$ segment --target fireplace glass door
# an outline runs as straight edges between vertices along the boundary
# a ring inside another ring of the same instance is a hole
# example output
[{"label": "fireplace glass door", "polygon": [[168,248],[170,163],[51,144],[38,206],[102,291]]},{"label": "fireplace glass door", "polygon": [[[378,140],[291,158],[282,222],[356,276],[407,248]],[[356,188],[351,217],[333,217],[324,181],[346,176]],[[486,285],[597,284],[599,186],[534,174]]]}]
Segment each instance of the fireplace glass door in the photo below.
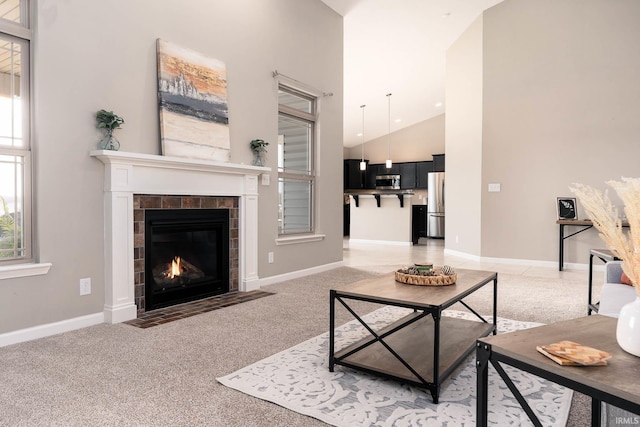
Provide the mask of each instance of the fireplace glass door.
[{"label": "fireplace glass door", "polygon": [[147,310],[155,309],[224,293],[229,292],[229,211],[225,209],[163,209],[159,210],[147,210],[145,214],[145,305]]}]

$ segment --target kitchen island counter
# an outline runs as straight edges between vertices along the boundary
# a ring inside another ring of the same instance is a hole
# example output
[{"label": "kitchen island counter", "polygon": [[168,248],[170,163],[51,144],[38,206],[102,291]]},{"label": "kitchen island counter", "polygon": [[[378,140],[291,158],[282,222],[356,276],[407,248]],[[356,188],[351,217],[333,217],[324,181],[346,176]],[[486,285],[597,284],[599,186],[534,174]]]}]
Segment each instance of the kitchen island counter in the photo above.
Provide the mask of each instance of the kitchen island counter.
[{"label": "kitchen island counter", "polygon": [[412,224],[412,190],[353,190],[345,193],[351,197],[350,222],[350,241],[388,244],[408,246],[412,244],[411,228]]},{"label": "kitchen island counter", "polygon": [[396,196],[399,200],[401,207],[404,207],[404,196],[414,196],[414,190],[386,190],[364,189],[356,189],[354,190],[345,190],[344,193],[346,195],[352,196],[356,207],[360,206],[359,205],[359,200],[360,196],[373,196],[377,202],[377,206],[380,207],[381,203],[381,196],[385,196],[392,195]]}]

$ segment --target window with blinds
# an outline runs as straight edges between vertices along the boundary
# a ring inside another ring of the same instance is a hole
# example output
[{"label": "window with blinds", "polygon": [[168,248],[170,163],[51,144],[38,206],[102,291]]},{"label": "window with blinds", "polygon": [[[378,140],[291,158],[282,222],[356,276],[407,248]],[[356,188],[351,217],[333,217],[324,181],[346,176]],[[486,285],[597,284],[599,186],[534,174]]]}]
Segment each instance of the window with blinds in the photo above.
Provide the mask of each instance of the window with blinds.
[{"label": "window with blinds", "polygon": [[315,210],[313,206],[315,177],[314,164],[315,127],[317,102],[315,97],[286,86],[280,85],[279,89],[278,144],[278,190],[279,200],[278,231],[280,235],[286,235],[310,233],[314,231],[313,219]]}]

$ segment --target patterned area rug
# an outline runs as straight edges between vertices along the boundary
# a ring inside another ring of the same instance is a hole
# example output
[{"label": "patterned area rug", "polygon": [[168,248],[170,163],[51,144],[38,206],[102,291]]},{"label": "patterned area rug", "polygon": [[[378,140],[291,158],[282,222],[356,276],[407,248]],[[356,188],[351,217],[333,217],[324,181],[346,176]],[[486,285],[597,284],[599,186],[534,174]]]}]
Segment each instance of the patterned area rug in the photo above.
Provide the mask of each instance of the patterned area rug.
[{"label": "patterned area rug", "polygon": [[[331,373],[328,369],[328,332],[237,371],[217,380],[224,385],[336,426],[475,426],[476,403],[475,398],[476,381],[475,354],[470,355],[442,386],[439,404],[433,404],[429,391],[339,366]],[[571,390],[510,367],[502,365],[545,426],[562,426],[566,424],[572,396]],[[532,425],[525,413],[499,376],[490,365],[489,380],[489,424],[493,426],[527,426]],[[407,314],[409,310],[395,307],[385,307],[363,317],[376,330]],[[363,327],[354,320],[336,329],[336,350],[368,335]],[[533,327],[541,324],[498,318],[498,334]],[[472,314],[456,311],[446,311],[444,315],[472,319]]]}]

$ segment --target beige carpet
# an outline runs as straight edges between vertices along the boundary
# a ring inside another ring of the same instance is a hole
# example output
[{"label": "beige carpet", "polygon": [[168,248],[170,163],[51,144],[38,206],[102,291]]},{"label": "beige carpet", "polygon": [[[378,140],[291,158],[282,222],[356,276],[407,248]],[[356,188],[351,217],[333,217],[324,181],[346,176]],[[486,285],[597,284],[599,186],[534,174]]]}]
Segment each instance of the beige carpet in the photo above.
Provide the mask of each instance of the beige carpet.
[{"label": "beige carpet", "polygon": [[[265,287],[275,295],[146,329],[141,329],[126,325],[101,325],[0,349],[0,426],[305,426],[321,426],[322,422],[222,386],[215,379],[325,332],[328,328],[328,293],[332,286],[371,277],[374,273],[347,267]],[[513,319],[546,323],[586,315],[586,282],[577,280],[530,278],[520,275],[499,274],[499,316]],[[586,426],[589,418],[589,402],[577,395],[570,414],[568,426]],[[490,312],[490,293],[482,291],[467,300],[482,313]],[[380,307],[360,302],[357,309],[366,313]],[[337,325],[352,320],[346,313],[339,313]]]}]

